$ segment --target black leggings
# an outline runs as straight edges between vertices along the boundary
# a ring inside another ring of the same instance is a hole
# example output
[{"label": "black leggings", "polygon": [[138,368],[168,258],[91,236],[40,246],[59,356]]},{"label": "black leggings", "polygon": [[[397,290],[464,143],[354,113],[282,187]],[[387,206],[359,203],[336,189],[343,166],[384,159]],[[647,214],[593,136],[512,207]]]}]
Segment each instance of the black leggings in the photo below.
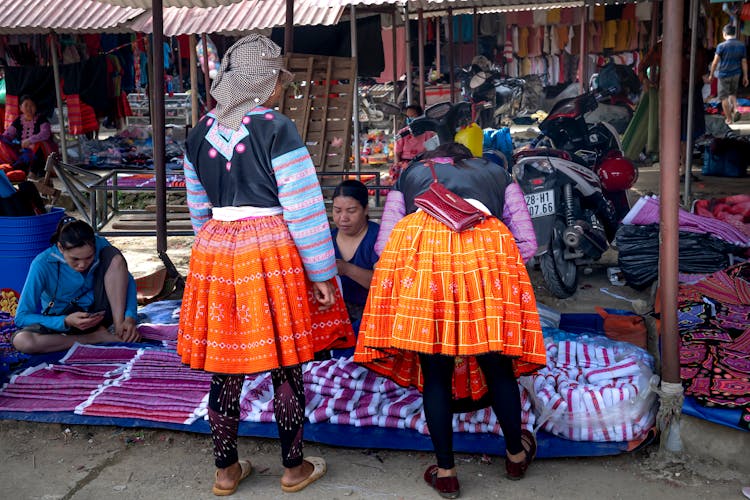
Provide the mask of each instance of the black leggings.
[{"label": "black leggings", "polygon": [[[305,415],[305,398],[301,365],[289,368],[278,369],[271,372],[274,394],[274,411],[281,443],[283,467],[290,468],[301,465],[303,460],[302,448],[303,426]],[[217,468],[225,468],[238,462],[237,444],[240,415],[240,398],[245,375],[225,375],[213,374],[209,395],[208,412],[214,448],[215,464]]]},{"label": "black leggings", "polygon": [[[452,398],[452,381],[455,358],[451,356],[419,354],[424,381],[423,398],[426,421],[436,455],[438,468],[450,469],[454,467],[452,416],[451,406]],[[497,353],[490,353],[476,357],[487,383],[491,404],[503,432],[507,453],[516,454],[523,450],[521,439],[521,405],[518,384],[513,372],[511,359]]]}]

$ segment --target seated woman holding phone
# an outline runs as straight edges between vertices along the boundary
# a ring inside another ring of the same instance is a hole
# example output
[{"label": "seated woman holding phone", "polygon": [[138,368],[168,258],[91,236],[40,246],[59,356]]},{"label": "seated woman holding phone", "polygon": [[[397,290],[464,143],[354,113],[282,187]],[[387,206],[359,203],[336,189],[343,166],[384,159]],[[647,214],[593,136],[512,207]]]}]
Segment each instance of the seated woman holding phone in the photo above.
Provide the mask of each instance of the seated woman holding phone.
[{"label": "seated woman holding phone", "polygon": [[13,336],[13,346],[22,353],[34,354],[65,350],[75,343],[92,344],[108,342],[133,342],[141,340],[136,328],[137,309],[135,281],[128,270],[126,261],[118,249],[112,246],[105,238],[95,235],[93,228],[85,222],[71,217],[63,217],[51,239],[51,246],[36,257],[32,263],[17,308],[15,321],[19,329]]}]

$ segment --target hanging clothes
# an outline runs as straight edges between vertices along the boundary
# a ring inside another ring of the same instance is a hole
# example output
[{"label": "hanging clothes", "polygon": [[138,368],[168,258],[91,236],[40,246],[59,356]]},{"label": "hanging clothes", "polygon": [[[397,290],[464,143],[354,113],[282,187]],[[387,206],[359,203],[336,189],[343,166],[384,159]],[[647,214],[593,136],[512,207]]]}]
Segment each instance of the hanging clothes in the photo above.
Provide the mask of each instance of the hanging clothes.
[{"label": "hanging clothes", "polygon": [[620,52],[628,50],[629,34],[629,29],[630,21],[622,19],[615,22],[617,27],[616,30],[614,49],[616,52]]},{"label": "hanging clothes", "polygon": [[615,47],[617,28],[617,20],[607,20],[604,24],[603,32],[602,37],[602,48],[607,49],[614,49]]},{"label": "hanging clothes", "polygon": [[540,56],[542,52],[541,48],[543,36],[544,28],[543,26],[538,26],[530,29],[528,41],[528,55],[531,57],[536,57]]}]

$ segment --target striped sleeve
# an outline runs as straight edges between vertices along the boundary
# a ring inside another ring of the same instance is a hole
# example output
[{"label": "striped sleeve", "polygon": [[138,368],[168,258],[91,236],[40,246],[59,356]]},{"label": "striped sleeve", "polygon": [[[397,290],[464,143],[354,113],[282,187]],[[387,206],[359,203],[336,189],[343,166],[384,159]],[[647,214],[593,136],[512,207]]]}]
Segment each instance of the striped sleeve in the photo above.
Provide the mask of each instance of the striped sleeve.
[{"label": "striped sleeve", "polygon": [[335,254],[321,190],[313,163],[306,148],[303,146],[273,158],[272,163],[278,188],[278,194],[284,217],[299,252],[308,277],[314,282],[326,281],[336,276]]},{"label": "striped sleeve", "polygon": [[505,200],[502,219],[515,238],[518,247],[524,262],[528,262],[536,253],[538,245],[534,228],[522,190],[518,184],[512,182],[507,185],[505,192]]},{"label": "striped sleeve", "polygon": [[193,165],[185,154],[185,156],[183,164],[186,184],[187,198],[187,202],[191,216],[191,221],[194,232],[197,234],[203,224],[210,219],[212,206],[209,200],[206,192],[199,180],[197,174]]},{"label": "striped sleeve", "polygon": [[380,226],[374,249],[378,256],[382,254],[391,232],[395,225],[400,220],[406,215],[406,211],[404,197],[402,193],[396,189],[392,189],[387,195]]}]

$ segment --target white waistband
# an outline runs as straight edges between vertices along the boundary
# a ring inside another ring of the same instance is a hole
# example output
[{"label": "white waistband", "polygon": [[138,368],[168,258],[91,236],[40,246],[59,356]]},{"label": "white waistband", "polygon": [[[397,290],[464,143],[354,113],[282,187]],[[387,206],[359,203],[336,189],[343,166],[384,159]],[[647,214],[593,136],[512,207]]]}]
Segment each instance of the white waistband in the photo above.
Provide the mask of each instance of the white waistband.
[{"label": "white waistband", "polygon": [[212,207],[212,218],[221,221],[234,221],[252,217],[256,217],[278,215],[282,213],[282,207],[262,207],[242,206],[238,207],[232,206],[226,207]]}]

